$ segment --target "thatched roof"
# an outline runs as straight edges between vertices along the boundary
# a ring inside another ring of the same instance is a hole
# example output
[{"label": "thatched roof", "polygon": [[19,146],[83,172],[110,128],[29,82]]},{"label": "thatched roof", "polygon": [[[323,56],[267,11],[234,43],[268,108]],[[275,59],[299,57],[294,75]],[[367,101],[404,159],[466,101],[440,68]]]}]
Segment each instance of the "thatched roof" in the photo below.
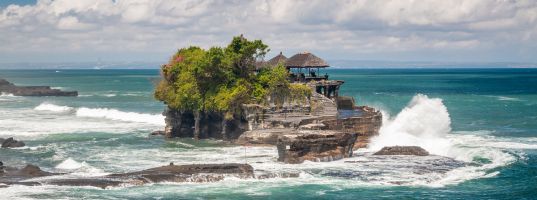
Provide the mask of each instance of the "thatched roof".
[{"label": "thatched roof", "polygon": [[282,54],[282,53],[281,51],[278,55],[267,61],[267,64],[270,66],[275,66],[279,64],[280,63],[284,64],[288,58]]},{"label": "thatched roof", "polygon": [[322,68],[329,67],[328,63],[320,58],[308,52],[302,52],[304,53],[299,53],[287,59],[286,63],[285,61],[285,66],[288,68]]},{"label": "thatched roof", "polygon": [[261,61],[256,62],[256,70],[259,70],[263,68],[270,67],[274,67],[278,65],[280,63],[284,64],[286,62],[287,58],[287,57],[282,54],[282,52],[281,51],[278,55],[269,60],[265,62]]}]

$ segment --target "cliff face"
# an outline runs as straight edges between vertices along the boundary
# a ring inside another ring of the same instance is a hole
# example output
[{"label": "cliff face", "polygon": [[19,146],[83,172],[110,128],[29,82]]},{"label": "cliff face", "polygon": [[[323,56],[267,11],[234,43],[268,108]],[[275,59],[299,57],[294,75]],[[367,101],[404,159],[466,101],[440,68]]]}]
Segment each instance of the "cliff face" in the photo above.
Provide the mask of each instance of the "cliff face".
[{"label": "cliff face", "polygon": [[[224,135],[222,131],[223,123],[223,115],[220,113],[208,113],[202,112],[200,115],[200,134],[199,139],[205,139],[210,138],[230,140],[238,138],[242,133],[248,129],[248,121],[241,116],[238,119],[228,120],[226,124],[226,131]],[[166,125],[165,132],[166,137],[170,138],[175,137],[190,138],[194,137],[194,130],[195,120],[193,112],[184,112],[168,108],[164,112]]]}]

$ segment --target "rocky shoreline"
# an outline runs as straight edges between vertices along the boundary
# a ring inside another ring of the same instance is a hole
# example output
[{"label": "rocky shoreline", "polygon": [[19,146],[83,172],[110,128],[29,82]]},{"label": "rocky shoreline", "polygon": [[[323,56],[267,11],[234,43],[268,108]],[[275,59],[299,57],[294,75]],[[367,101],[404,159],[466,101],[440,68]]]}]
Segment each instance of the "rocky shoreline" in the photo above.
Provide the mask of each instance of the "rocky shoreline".
[{"label": "rocky shoreline", "polygon": [[[142,185],[151,183],[172,182],[178,183],[185,182],[195,182],[199,183],[206,182],[214,182],[223,180],[225,176],[231,176],[244,179],[247,178],[255,178],[254,175],[253,167],[247,164],[238,164],[234,163],[226,164],[208,164],[186,165],[175,165],[171,162],[170,165],[153,168],[135,172],[111,174],[105,176],[85,178],[69,178],[53,177],[65,175],[61,173],[54,173],[43,171],[38,167],[31,164],[19,169],[11,167],[0,166],[0,184],[8,185],[26,185],[30,186],[41,185],[76,186],[90,186],[104,188],[132,185]],[[39,180],[33,180],[36,178],[40,178]],[[42,178],[43,177],[51,177],[49,178]]]},{"label": "rocky shoreline", "polygon": [[[222,116],[217,113],[203,113],[200,121],[201,139],[220,139],[241,145],[273,145],[278,147],[279,156],[278,160],[287,163],[301,163],[306,160],[317,162],[324,162],[336,160],[352,156],[352,151],[357,149],[366,147],[370,138],[377,135],[382,123],[382,114],[373,108],[365,106],[356,106],[353,97],[339,97],[334,100],[314,92],[310,100],[299,105],[290,103],[281,108],[253,104],[243,105],[242,114],[227,122],[225,135],[222,134]],[[151,135],[164,135],[168,138],[193,138],[194,114],[168,108],[163,113],[166,117],[166,127],[164,131],[155,131]]]},{"label": "rocky shoreline", "polygon": [[4,79],[0,79],[0,93],[4,93],[11,94],[15,96],[78,96],[78,92],[76,91],[62,91],[58,89],[54,89],[49,86],[17,86],[10,82]]}]

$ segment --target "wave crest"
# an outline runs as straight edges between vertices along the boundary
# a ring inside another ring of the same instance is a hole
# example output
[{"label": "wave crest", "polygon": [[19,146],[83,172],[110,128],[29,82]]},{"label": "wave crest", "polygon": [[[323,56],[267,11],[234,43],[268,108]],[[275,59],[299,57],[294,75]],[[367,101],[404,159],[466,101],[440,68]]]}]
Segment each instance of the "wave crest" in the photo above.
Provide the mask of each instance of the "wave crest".
[{"label": "wave crest", "polygon": [[145,114],[133,112],[128,112],[120,111],[115,109],[101,108],[90,108],[82,107],[76,110],[76,116],[81,117],[103,118],[115,120],[134,122],[138,122],[147,123],[158,125],[164,125],[164,116],[160,115],[149,114]]},{"label": "wave crest", "polygon": [[72,107],[64,106],[60,106],[48,103],[41,103],[41,104],[34,108],[34,110],[44,111],[61,112],[65,112],[73,110],[73,108]]},{"label": "wave crest", "polygon": [[114,109],[104,108],[87,108],[85,107],[75,108],[67,106],[61,106],[53,104],[47,103],[42,103],[33,109],[35,110],[41,111],[62,112],[68,112],[73,111],[77,117],[101,118],[115,120],[130,122],[134,122],[147,123],[157,125],[164,125],[164,116],[159,114],[148,114],[132,112],[126,112]]}]

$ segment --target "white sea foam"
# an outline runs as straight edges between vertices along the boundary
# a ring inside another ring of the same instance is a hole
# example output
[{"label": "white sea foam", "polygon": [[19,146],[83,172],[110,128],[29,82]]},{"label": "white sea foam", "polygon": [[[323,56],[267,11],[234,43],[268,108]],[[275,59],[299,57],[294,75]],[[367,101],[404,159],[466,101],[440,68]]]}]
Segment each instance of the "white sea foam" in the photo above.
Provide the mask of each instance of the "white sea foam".
[{"label": "white sea foam", "polygon": [[159,125],[164,125],[164,116],[162,115],[149,114],[145,114],[133,112],[128,112],[120,111],[115,109],[101,108],[90,108],[82,107],[77,109],[76,116],[81,117],[103,118],[108,119],[124,121],[133,122],[139,122],[152,124]]},{"label": "white sea foam", "polygon": [[104,94],[101,96],[110,97],[114,97],[118,95],[111,93],[109,94]]},{"label": "white sea foam", "polygon": [[[498,173],[487,171],[497,167],[504,166],[516,161],[517,157],[505,151],[505,149],[533,149],[537,148],[537,144],[533,143],[524,143],[520,141],[507,141],[503,138],[497,138],[486,134],[486,131],[478,131],[477,134],[450,134],[451,130],[450,126],[451,122],[448,111],[441,99],[428,97],[420,94],[415,96],[407,106],[398,115],[393,118],[386,120],[380,130],[379,136],[372,138],[368,151],[374,152],[385,146],[404,145],[410,145],[419,146],[434,154],[453,158],[461,161],[478,163],[475,165],[470,165],[452,170],[433,181],[427,183],[431,186],[440,186],[457,183],[467,180],[482,177],[491,177]],[[480,159],[488,160],[483,163]]]},{"label": "white sea foam", "polygon": [[495,98],[500,101],[522,101],[521,99],[513,97],[501,96],[487,95],[487,97],[490,97]]},{"label": "white sea foam", "polygon": [[73,110],[73,108],[72,107],[64,106],[60,106],[48,103],[44,102],[46,103],[42,103],[34,108],[34,110],[44,111],[61,112],[67,112]]},{"label": "white sea foam", "polygon": [[2,92],[1,94],[0,92],[0,96],[3,97],[14,97],[14,95],[9,93],[6,93]]},{"label": "white sea foam", "polygon": [[126,112],[114,109],[100,108],[80,108],[61,105],[57,105],[45,102],[31,109],[11,109],[13,108],[0,109],[0,137],[15,137],[26,140],[30,140],[43,135],[70,133],[104,132],[111,133],[127,133],[135,131],[148,131],[156,129],[164,125],[164,116],[157,114],[148,114],[132,112]]},{"label": "white sea foam", "polygon": [[71,158],[68,158],[56,166],[55,168],[59,169],[68,170],[72,170],[77,169],[83,167],[85,163],[80,163],[76,161]]},{"label": "white sea foam", "polygon": [[103,118],[107,119],[124,121],[129,122],[137,122],[153,124],[158,125],[164,125],[164,116],[160,115],[139,113],[133,112],[126,112],[114,109],[104,108],[85,108],[87,107],[74,108],[66,106],[61,106],[53,104],[47,103],[42,103],[33,109],[35,110],[43,111],[60,112],[66,112],[76,110],[76,116],[80,117]]},{"label": "white sea foam", "polygon": [[516,98],[503,96],[499,96],[498,99],[498,100],[505,101],[521,101],[520,99]]},{"label": "white sea foam", "polygon": [[51,89],[65,90],[68,88],[62,87],[51,87]]},{"label": "white sea foam", "polygon": [[1,94],[0,92],[0,101],[13,101],[17,98],[19,97],[17,96],[12,95],[14,94],[6,93],[2,92]]},{"label": "white sea foam", "polygon": [[60,170],[62,171],[73,172],[71,173],[75,175],[92,176],[98,176],[103,174],[102,170],[89,165],[85,162],[78,162],[71,158],[68,158],[62,162],[55,167],[55,168]]}]

